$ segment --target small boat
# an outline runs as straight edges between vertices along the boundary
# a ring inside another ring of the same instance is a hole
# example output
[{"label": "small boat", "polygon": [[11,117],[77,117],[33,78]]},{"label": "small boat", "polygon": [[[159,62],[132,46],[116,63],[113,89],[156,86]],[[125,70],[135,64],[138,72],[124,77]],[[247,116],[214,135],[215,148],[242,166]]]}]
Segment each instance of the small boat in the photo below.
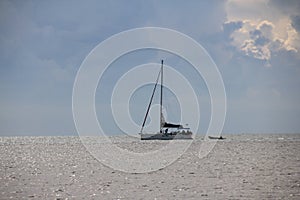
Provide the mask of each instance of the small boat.
[{"label": "small boat", "polygon": [[209,139],[213,139],[222,140],[227,139],[221,136],[208,136]]},{"label": "small boat", "polygon": [[[141,140],[163,140],[184,139],[193,139],[193,134],[189,128],[185,127],[184,127],[180,124],[174,124],[166,122],[163,115],[162,111],[163,89],[163,59],[161,62],[161,68],[158,74],[158,75],[150,100],[141,129],[140,133],[141,137]],[[143,133],[143,131],[152,102],[154,94],[156,90],[159,79],[159,77],[161,82],[160,93],[160,129],[158,133],[148,134],[150,133]]]}]

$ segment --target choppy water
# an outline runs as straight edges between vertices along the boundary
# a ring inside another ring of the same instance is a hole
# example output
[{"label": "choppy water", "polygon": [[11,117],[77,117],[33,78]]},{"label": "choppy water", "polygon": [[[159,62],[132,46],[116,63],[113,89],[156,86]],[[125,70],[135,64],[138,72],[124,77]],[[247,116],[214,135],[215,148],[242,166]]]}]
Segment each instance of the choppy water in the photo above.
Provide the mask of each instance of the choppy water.
[{"label": "choppy water", "polygon": [[[171,199],[300,199],[300,134],[266,135],[224,135],[227,139],[218,143],[209,155],[201,160],[197,156],[202,139],[198,137],[186,152],[173,164],[159,171],[143,174],[130,174],[114,170],[103,165],[90,155],[77,137],[0,137],[0,199],[67,199]],[[113,142],[120,147],[137,152],[157,149],[166,144],[166,141],[140,141],[132,138],[112,137]]]}]

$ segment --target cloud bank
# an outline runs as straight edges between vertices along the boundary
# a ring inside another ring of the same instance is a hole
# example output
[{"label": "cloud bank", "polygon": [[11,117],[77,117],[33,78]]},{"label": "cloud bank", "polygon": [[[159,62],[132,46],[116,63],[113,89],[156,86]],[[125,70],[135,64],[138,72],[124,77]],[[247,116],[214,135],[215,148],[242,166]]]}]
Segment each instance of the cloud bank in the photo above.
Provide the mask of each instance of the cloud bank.
[{"label": "cloud bank", "polygon": [[236,25],[230,34],[231,40],[231,44],[241,52],[248,56],[258,59],[267,61],[271,60],[272,54],[282,51],[288,51],[299,55],[300,45],[299,29],[300,25],[300,18],[297,14],[297,8],[299,8],[300,1],[292,2],[295,4],[289,4],[289,2],[284,2],[284,8],[281,3],[264,0],[253,1],[249,0],[242,1],[234,0],[229,0],[225,6],[228,21],[223,25],[226,27]]}]

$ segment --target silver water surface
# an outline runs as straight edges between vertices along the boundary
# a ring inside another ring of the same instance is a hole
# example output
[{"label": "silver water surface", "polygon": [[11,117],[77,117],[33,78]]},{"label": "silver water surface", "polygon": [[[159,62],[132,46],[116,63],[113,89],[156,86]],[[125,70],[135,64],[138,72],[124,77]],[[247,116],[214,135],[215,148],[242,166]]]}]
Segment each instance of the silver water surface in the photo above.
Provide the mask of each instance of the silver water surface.
[{"label": "silver water surface", "polygon": [[[203,138],[199,136],[192,144],[188,150],[173,164],[159,171],[143,174],[132,174],[116,171],[103,165],[89,154],[81,143],[78,137],[0,137],[0,199],[26,199],[30,198],[41,199],[132,199],[269,199],[300,199],[300,134],[267,134],[255,135],[245,134],[243,135],[224,135],[227,139],[223,141],[219,141],[211,153],[203,159],[197,158],[198,150]],[[117,145],[128,150],[137,152],[158,150],[169,141],[143,141],[123,136],[115,136],[110,138]]]}]

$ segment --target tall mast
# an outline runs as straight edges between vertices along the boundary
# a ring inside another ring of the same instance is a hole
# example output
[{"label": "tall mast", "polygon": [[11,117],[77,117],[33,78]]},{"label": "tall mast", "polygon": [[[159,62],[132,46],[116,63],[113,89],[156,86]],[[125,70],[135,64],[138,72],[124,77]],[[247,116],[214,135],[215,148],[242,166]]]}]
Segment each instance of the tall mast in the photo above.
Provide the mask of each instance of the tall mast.
[{"label": "tall mast", "polygon": [[161,60],[161,88],[160,103],[160,132],[162,132],[162,106],[163,92],[163,60]]}]

